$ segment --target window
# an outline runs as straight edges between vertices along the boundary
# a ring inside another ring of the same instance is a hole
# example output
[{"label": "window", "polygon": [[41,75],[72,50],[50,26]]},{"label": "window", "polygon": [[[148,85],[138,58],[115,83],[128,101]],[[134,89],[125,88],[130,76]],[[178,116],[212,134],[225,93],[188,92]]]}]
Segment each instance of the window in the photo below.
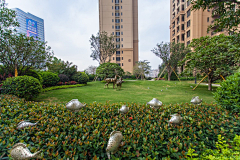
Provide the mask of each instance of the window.
[{"label": "window", "polygon": [[179,31],[179,25],[177,28],[177,34]]},{"label": "window", "polygon": [[114,32],[112,32],[112,35],[114,35]]},{"label": "window", "polygon": [[184,2],[184,0],[181,1]]},{"label": "window", "polygon": [[120,32],[116,32],[116,35],[119,36],[120,34]]},{"label": "window", "polygon": [[115,0],[115,3],[119,3],[119,0]]},{"label": "window", "polygon": [[182,34],[181,38],[182,36],[182,41],[184,41],[184,36],[186,35]]},{"label": "window", "polygon": [[123,32],[121,32],[121,35],[123,35]]},{"label": "window", "polygon": [[122,0],[121,0],[121,4],[122,2]]},{"label": "window", "polygon": [[119,29],[120,29],[120,26],[117,26],[114,28]]},{"label": "window", "polygon": [[115,16],[120,16],[120,13],[115,13]]},{"label": "window", "polygon": [[120,61],[120,57],[116,57],[116,61]]},{"label": "window", "polygon": [[[114,25],[113,24],[112,29],[114,29]],[[116,25],[116,27],[117,27],[117,26]]]},{"label": "window", "polygon": [[119,6],[115,6],[115,10],[119,10]]},{"label": "window", "polygon": [[123,28],[123,25],[121,25],[121,28]]},{"label": "window", "polygon": [[120,67],[120,63],[116,63],[119,65]]},{"label": "window", "polygon": [[123,62],[122,65],[123,67]]},{"label": "window", "polygon": [[207,22],[209,22],[209,17],[207,17]]},{"label": "window", "polygon": [[116,38],[116,42],[119,42],[120,40],[120,38]]},{"label": "window", "polygon": [[117,23],[120,23],[120,19],[115,19],[116,24]]},{"label": "window", "polygon": [[114,61],[114,56],[113,59]]},{"label": "window", "polygon": [[122,16],[122,11],[121,14]]},{"label": "window", "polygon": [[187,1],[187,5],[188,7],[191,3],[191,1],[189,0]]},{"label": "window", "polygon": [[182,29],[183,31],[184,29],[184,25],[183,23],[181,27]]},{"label": "window", "polygon": [[122,53],[123,55],[123,50]]},{"label": "window", "polygon": [[123,22],[123,19],[121,19],[121,22]]},{"label": "window", "polygon": [[114,15],[112,12],[112,17]]},{"label": "window", "polygon": [[184,5],[182,5],[182,11],[184,11]]},{"label": "window", "polygon": [[122,46],[123,48],[123,43]]},{"label": "window", "polygon": [[189,17],[191,12],[190,9],[187,11],[187,17]]},{"label": "window", "polygon": [[122,59],[123,61],[123,56]]},{"label": "window", "polygon": [[116,45],[116,48],[120,48],[120,45]]},{"label": "window", "polygon": [[122,5],[121,8],[122,10]]},{"label": "window", "polygon": [[116,51],[116,54],[119,55],[120,55],[120,51]]},{"label": "window", "polygon": [[187,38],[190,37],[190,31],[191,30],[187,31]]},{"label": "window", "polygon": [[123,38],[121,38],[121,41],[123,41]]},{"label": "window", "polygon": [[114,22],[114,19],[112,19],[112,22]]},{"label": "window", "polygon": [[112,8],[113,10],[113,5]]},{"label": "window", "polygon": [[188,46],[190,43],[190,41],[188,41],[187,44]]},{"label": "window", "polygon": [[184,19],[185,15],[182,15],[182,22],[184,22]]},{"label": "window", "polygon": [[112,0],[112,4],[113,2],[113,0]]},{"label": "window", "polygon": [[191,26],[190,25],[190,21],[191,20],[187,21],[187,27]]}]

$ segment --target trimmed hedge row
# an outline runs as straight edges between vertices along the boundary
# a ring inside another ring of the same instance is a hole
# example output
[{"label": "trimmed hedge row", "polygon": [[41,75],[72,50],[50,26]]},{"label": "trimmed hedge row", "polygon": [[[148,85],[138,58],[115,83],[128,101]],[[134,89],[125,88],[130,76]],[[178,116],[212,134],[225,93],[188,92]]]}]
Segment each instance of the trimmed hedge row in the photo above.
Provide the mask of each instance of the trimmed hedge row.
[{"label": "trimmed hedge row", "polygon": [[[220,134],[226,137],[226,141],[231,141],[240,131],[240,117],[214,104],[204,104],[197,106],[186,103],[170,105],[169,106],[163,105],[157,112],[144,104],[129,103],[125,104],[131,109],[125,116],[118,113],[118,109],[123,103],[105,104],[96,103],[90,104],[78,112],[71,112],[65,108],[65,104],[26,102],[13,96],[4,95],[0,95],[0,113],[2,113],[0,121],[0,155],[6,152],[9,157],[9,151],[14,144],[21,142],[28,144],[31,152],[41,149],[43,150],[42,156],[46,159],[64,159],[68,158],[81,159],[107,159],[106,148],[110,133],[114,130],[122,131],[124,144],[116,153],[112,155],[112,159],[143,159],[149,158],[164,159],[183,159],[187,158],[187,152],[189,148],[195,146],[196,153],[200,155],[207,148],[216,149],[217,135]],[[178,126],[168,126],[167,122],[170,118],[170,115],[179,112],[184,119],[182,124]],[[26,128],[22,130],[17,130],[16,125],[22,120],[29,120],[33,122],[39,121],[38,125]]]},{"label": "trimmed hedge row", "polygon": [[42,92],[45,92],[53,90],[60,89],[72,88],[86,86],[86,84],[78,84],[74,85],[67,85],[57,86],[49,87],[42,89]]}]

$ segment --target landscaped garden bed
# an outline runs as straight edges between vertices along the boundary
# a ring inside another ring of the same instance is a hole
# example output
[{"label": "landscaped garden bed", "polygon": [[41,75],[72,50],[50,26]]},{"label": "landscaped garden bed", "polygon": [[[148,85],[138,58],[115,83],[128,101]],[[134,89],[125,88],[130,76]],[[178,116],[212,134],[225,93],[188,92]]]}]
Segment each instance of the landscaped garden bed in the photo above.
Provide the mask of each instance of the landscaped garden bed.
[{"label": "landscaped garden bed", "polygon": [[[71,112],[65,108],[65,104],[37,102],[25,101],[14,96],[8,95],[0,95],[0,111],[1,115],[0,122],[0,156],[5,153],[4,159],[10,156],[10,150],[13,145],[20,142],[25,143],[32,153],[38,150],[42,149],[42,156],[46,159],[103,159],[107,159],[106,148],[110,134],[113,130],[122,131],[124,144],[119,151],[111,156],[112,160],[117,158],[122,159],[151,159],[155,158],[158,159],[166,158],[177,159],[186,159],[189,147],[194,148],[197,154],[201,155],[206,148],[215,149],[219,134],[225,137],[226,141],[230,142],[240,130],[240,120],[239,116],[228,111],[215,104],[204,104],[197,106],[186,103],[170,105],[164,105],[158,110],[154,110],[145,104],[125,103],[130,109],[126,115],[122,115],[117,111],[122,105],[122,103],[105,104],[97,103],[86,104],[88,105],[78,112]],[[168,126],[168,122],[170,115],[178,112],[184,119],[181,125],[177,126]],[[34,123],[40,121],[37,125],[20,130],[16,129],[18,123],[24,120],[28,120]]]}]

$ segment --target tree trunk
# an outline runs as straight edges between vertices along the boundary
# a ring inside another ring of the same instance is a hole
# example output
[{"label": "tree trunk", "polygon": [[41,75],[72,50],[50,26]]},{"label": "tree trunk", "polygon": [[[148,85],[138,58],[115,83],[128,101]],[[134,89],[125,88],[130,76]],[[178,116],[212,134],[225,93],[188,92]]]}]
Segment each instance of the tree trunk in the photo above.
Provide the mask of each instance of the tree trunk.
[{"label": "tree trunk", "polygon": [[212,77],[211,79],[208,75],[208,90],[211,91],[212,89]]},{"label": "tree trunk", "polygon": [[172,72],[170,69],[168,72],[168,81],[172,80],[171,79],[171,76]]}]

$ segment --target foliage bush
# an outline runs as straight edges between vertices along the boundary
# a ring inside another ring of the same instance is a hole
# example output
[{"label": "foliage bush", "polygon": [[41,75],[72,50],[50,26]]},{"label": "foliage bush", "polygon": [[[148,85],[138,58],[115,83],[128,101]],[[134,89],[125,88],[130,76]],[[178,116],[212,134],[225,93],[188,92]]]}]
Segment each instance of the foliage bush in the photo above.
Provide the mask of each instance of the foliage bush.
[{"label": "foliage bush", "polygon": [[[122,131],[124,144],[116,153],[111,156],[112,159],[141,159],[151,158],[162,159],[183,159],[187,158],[187,151],[195,145],[196,154],[200,155],[208,148],[217,149],[215,144],[218,140],[217,134],[225,136],[227,141],[231,141],[240,130],[240,119],[237,114],[228,111],[214,104],[203,104],[199,106],[195,106],[187,103],[184,104],[164,105],[158,110],[153,110],[144,104],[128,103],[115,103],[111,104],[108,102],[104,104],[92,102],[78,112],[71,112],[67,110],[65,104],[60,104],[39,102],[31,102],[25,103],[24,101],[13,96],[4,95],[0,95],[0,112],[2,115],[0,121],[0,155],[6,152],[6,156],[10,156],[9,151],[14,144],[21,142],[31,145],[28,147],[32,153],[41,149],[43,150],[42,156],[46,159],[103,159],[107,159],[106,148],[110,134],[113,130]],[[170,115],[178,112],[184,119],[181,125],[175,126],[168,126],[167,122],[170,118]],[[22,130],[16,130],[16,124],[25,119],[35,122],[40,121],[36,126],[28,127]],[[126,115],[119,114],[118,109],[124,104],[131,108]],[[83,103],[85,101],[78,99]]]},{"label": "foliage bush", "polygon": [[89,80],[89,78],[87,74],[83,72],[78,72],[77,74],[73,75],[73,80],[79,83],[80,84],[87,84],[87,83]]},{"label": "foliage bush", "polygon": [[[172,72],[170,79],[171,81],[175,81],[178,80],[178,79],[174,72]],[[167,80],[168,80],[168,74],[167,72],[164,76],[164,79]]]},{"label": "foliage bush", "polygon": [[32,69],[29,69],[25,74],[25,75],[34,77],[34,78],[38,79],[41,84],[43,83],[43,80],[40,74],[36,71]]},{"label": "foliage bush", "polygon": [[85,86],[87,84],[77,84],[73,85],[66,85],[58,86],[48,87],[43,89],[42,92],[45,92],[53,90],[60,89],[72,88]]},{"label": "foliage bush", "polygon": [[89,82],[94,80],[94,79],[96,75],[92,74],[88,74],[89,80]]},{"label": "foliage bush", "polygon": [[114,63],[112,63],[108,62],[108,63],[99,64],[101,65],[97,68],[96,73],[98,76],[99,77],[103,79],[106,78],[114,78],[116,74],[116,71],[119,76],[123,76],[124,75],[124,71],[118,64]]},{"label": "foliage bush", "polygon": [[31,76],[20,76],[16,77],[8,78],[3,82],[3,84],[1,88],[3,89],[2,92],[4,94],[10,94],[15,95],[21,98],[25,98],[27,100],[32,100],[38,96],[41,91],[42,87],[38,79],[35,78]]},{"label": "foliage bush", "polygon": [[214,98],[217,102],[220,105],[228,110],[239,113],[240,111],[240,72],[236,73],[235,74],[228,77],[227,77],[225,81],[223,81],[217,89],[215,93],[212,94],[214,94]]},{"label": "foliage bush", "polygon": [[42,75],[43,81],[43,85],[47,86],[45,87],[56,86],[60,79],[57,74],[50,72],[46,72],[48,71],[44,72],[40,72],[41,77]]},{"label": "foliage bush", "polygon": [[59,74],[58,76],[61,82],[68,82],[69,80],[68,76],[64,74]]}]

